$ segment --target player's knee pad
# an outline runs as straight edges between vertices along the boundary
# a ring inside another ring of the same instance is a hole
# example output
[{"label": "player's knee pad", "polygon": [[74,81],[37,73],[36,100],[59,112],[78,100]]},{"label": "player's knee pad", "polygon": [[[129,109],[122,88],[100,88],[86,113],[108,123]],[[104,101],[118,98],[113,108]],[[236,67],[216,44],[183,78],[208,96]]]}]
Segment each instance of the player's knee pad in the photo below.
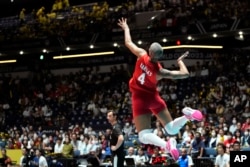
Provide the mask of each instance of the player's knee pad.
[{"label": "player's knee pad", "polygon": [[173,122],[172,121],[168,123],[165,125],[165,128],[168,134],[170,135],[174,135],[178,134],[179,130],[179,128],[173,126]]},{"label": "player's knee pad", "polygon": [[143,130],[138,133],[139,137],[139,141],[144,144],[149,144],[149,143],[146,137],[148,133],[149,134],[153,132],[152,131],[151,129],[145,129]]}]

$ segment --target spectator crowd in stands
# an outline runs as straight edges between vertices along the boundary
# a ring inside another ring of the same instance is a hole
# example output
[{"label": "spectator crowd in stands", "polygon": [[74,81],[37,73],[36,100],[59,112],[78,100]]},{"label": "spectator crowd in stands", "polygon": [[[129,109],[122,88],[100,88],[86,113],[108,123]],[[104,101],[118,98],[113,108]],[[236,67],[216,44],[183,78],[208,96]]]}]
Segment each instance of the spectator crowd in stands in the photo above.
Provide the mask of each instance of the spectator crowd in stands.
[{"label": "spectator crowd in stands", "polygon": [[[129,77],[129,73],[124,66],[113,66],[108,73],[103,73],[96,68],[85,68],[81,71],[67,75],[55,75],[51,72],[47,70],[42,70],[41,73],[29,78],[14,78],[10,75],[2,75],[1,80],[1,147],[9,149],[27,149],[31,150],[42,149],[46,155],[60,154],[65,157],[87,156],[91,154],[99,157],[101,161],[105,161],[110,155],[110,150],[108,146],[108,138],[110,131],[110,126],[107,122],[106,117],[107,110],[113,109],[117,110],[119,114],[119,122],[124,125],[124,134],[126,141],[130,141],[133,143],[132,147],[137,150],[140,146],[145,150],[150,159],[156,148],[149,146],[141,145],[136,137],[137,133],[132,120],[130,103],[130,95],[127,84]],[[249,148],[250,142],[250,121],[249,100],[250,96],[249,81],[249,55],[244,55],[244,52],[237,52],[238,56],[226,55],[221,55],[208,62],[201,64],[197,62],[195,65],[189,67],[191,74],[190,78],[182,81],[166,80],[160,82],[159,89],[167,103],[174,118],[181,114],[180,108],[184,106],[189,106],[200,109],[204,115],[204,119],[201,123],[189,122],[176,138],[178,142],[179,147],[187,148],[186,152],[194,158],[200,158],[205,156],[206,148],[211,148],[215,149],[219,143],[223,143],[226,147],[226,153],[233,149],[236,141],[242,149]],[[153,125],[153,132],[165,139],[169,137],[156,119],[152,115]],[[201,75],[203,70],[209,71],[206,75]],[[158,151],[164,153],[162,149]],[[134,136],[133,140],[130,136]]]}]

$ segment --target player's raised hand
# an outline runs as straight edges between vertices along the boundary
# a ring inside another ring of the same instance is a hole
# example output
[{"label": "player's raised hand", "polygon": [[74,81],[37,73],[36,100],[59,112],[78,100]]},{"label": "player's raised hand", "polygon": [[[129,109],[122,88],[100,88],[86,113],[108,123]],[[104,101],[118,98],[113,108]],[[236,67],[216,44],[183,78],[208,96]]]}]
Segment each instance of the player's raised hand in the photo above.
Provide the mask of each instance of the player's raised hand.
[{"label": "player's raised hand", "polygon": [[190,51],[187,51],[177,59],[177,63],[178,62],[182,60],[186,57],[188,56],[189,52]]},{"label": "player's raised hand", "polygon": [[127,19],[122,17],[122,18],[118,20],[118,24],[124,31],[127,27],[128,29],[127,20]]}]

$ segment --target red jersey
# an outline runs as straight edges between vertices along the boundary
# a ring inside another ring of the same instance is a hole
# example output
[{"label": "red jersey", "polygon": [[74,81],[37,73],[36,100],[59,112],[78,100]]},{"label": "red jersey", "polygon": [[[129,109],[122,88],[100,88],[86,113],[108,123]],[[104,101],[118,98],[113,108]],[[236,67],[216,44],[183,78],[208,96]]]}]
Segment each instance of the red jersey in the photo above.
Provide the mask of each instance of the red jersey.
[{"label": "red jersey", "polygon": [[150,57],[148,55],[144,55],[137,60],[135,67],[134,72],[129,84],[131,90],[141,90],[147,92],[153,93],[157,91],[157,81],[156,76],[159,70],[160,69],[162,68],[161,64],[159,62],[155,63],[154,63],[150,61]]}]

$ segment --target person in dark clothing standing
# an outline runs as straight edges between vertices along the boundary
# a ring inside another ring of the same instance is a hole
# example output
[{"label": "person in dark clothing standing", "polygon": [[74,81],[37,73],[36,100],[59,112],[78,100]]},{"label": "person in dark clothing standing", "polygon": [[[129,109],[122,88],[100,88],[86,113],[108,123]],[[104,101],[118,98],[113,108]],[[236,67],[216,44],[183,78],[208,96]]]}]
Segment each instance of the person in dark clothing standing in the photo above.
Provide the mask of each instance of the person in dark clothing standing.
[{"label": "person in dark clothing standing", "polygon": [[112,126],[113,127],[112,130],[110,137],[110,146],[112,154],[112,161],[113,167],[124,167],[125,152],[124,151],[124,137],[122,131],[122,127],[117,121],[117,114],[115,111],[111,110],[107,113],[107,118],[109,122]]},{"label": "person in dark clothing standing", "polygon": [[31,159],[31,157],[30,157],[28,152],[30,151],[26,148],[23,148],[22,151],[22,155],[20,159],[20,165],[19,163],[20,167],[29,167],[29,162]]},{"label": "person in dark clothing standing", "polygon": [[2,148],[2,150],[1,148],[2,158],[0,158],[0,164],[1,162],[0,166],[3,167],[11,167],[12,163],[11,159],[7,154],[7,152],[5,148]]}]

